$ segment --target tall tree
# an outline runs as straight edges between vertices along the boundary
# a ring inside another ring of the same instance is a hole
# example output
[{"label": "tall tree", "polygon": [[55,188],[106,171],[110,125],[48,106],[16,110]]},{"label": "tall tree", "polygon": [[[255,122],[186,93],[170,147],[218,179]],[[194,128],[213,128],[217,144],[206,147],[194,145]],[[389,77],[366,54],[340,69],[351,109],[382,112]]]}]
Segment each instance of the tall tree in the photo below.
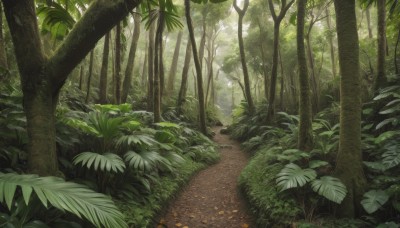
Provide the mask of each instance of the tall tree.
[{"label": "tall tree", "polygon": [[273,2],[272,0],[268,0],[270,10],[274,23],[274,33],[273,56],[273,63],[271,75],[270,91],[269,98],[269,106],[267,116],[267,122],[271,122],[274,117],[275,113],[275,104],[276,88],[277,80],[278,58],[279,38],[280,28],[280,24],[284,17],[285,17],[286,13],[294,2],[294,0],[291,0],[288,4],[286,0],[281,0],[281,8],[279,14],[277,15],[275,11]]},{"label": "tall tree", "polygon": [[177,101],[177,112],[179,116],[182,112],[182,107],[186,97],[186,95],[188,84],[188,74],[190,66],[191,58],[191,47],[190,38],[189,36],[186,48],[184,64],[182,72],[182,76],[180,88]]},{"label": "tall tree", "polygon": [[336,77],[337,72],[336,67],[335,52],[335,48],[333,42],[333,36],[332,27],[331,16],[329,11],[329,7],[327,7],[325,13],[326,13],[328,32],[329,30],[329,35],[328,37],[330,49],[330,55],[331,59],[332,73],[333,77]]},{"label": "tall tree", "polygon": [[238,35],[240,54],[242,66],[245,90],[246,96],[246,100],[248,105],[249,113],[252,114],[255,112],[255,107],[251,94],[250,85],[250,81],[247,66],[246,60],[242,32],[243,34],[243,19],[248,8],[249,4],[249,0],[244,0],[244,2],[243,9],[240,9],[237,4],[237,0],[234,0],[233,3],[234,8],[238,14],[239,15],[238,28]]},{"label": "tall tree", "polygon": [[[8,68],[8,63],[7,56],[5,48],[5,43],[3,33],[3,8],[1,2],[0,5],[0,67],[3,71],[6,70],[7,72]],[[2,77],[5,75],[0,75],[0,80],[4,78]]]},{"label": "tall tree", "polygon": [[104,104],[107,103],[107,86],[108,68],[109,48],[110,36],[110,32],[109,32],[105,35],[104,40],[103,55],[102,60],[102,64],[100,74],[99,94],[99,102],[100,104]]},{"label": "tall tree", "polygon": [[181,30],[178,34],[178,35],[177,39],[173,56],[173,58],[170,69],[169,74],[167,85],[167,92],[170,96],[171,95],[173,94],[175,81],[177,68],[178,64],[180,49],[183,33]]},{"label": "tall tree", "polygon": [[386,0],[378,0],[377,2],[378,18],[378,30],[377,35],[378,39],[377,54],[378,52],[377,61],[377,74],[375,80],[375,90],[379,90],[378,89],[383,87],[383,86],[386,82],[387,81],[385,73],[385,68],[386,46]]},{"label": "tall tree", "polygon": [[27,122],[27,129],[29,140],[27,149],[29,154],[28,163],[31,172],[41,175],[58,175],[58,166],[56,150],[55,123],[55,112],[59,92],[71,72],[94,47],[97,41],[140,3],[136,0],[121,0],[109,1],[95,0],[89,7],[52,56],[46,57],[43,51],[37,20],[34,0],[2,0],[13,43],[18,66],[23,94],[24,106]]},{"label": "tall tree", "polygon": [[336,23],[338,40],[339,62],[341,79],[340,84],[340,130],[339,149],[336,163],[335,174],[347,186],[347,195],[339,207],[338,214],[343,217],[353,217],[360,213],[360,204],[366,183],[366,180],[363,172],[361,150],[361,85],[359,55],[359,43],[357,29],[357,24],[355,10],[355,0],[335,0]]},{"label": "tall tree", "polygon": [[[156,123],[161,121],[161,103],[162,87],[161,83],[163,70],[163,65],[162,60],[163,62],[162,53],[163,39],[162,39],[164,27],[165,19],[165,13],[164,11],[166,7],[160,4],[160,10],[158,16],[157,28],[156,33],[155,40],[154,63],[154,122]],[[165,3],[161,0],[160,3]]]},{"label": "tall tree", "polygon": [[86,105],[89,101],[91,86],[91,80],[93,76],[93,72],[94,58],[94,49],[90,52],[89,65],[88,73],[87,86],[87,91],[85,101]]},{"label": "tall tree", "polygon": [[298,149],[304,151],[310,151],[313,145],[312,124],[312,111],[311,107],[310,94],[309,77],[306,58],[304,40],[304,24],[305,12],[307,0],[298,0],[297,5],[297,49],[298,69],[298,73],[300,89],[299,112],[299,118],[298,145]]},{"label": "tall tree", "polygon": [[154,109],[154,39],[155,27],[155,23],[151,23],[150,26],[148,35],[149,35],[148,43],[149,41],[148,50],[148,87],[147,106],[147,111],[151,111],[151,113]]},{"label": "tall tree", "polygon": [[127,101],[127,97],[131,88],[132,80],[132,74],[135,60],[137,45],[139,39],[140,33],[140,24],[141,18],[139,14],[138,13],[134,13],[134,29],[131,44],[125,71],[125,78],[124,76],[122,95],[121,102],[124,103]]},{"label": "tall tree", "polygon": [[121,47],[122,49],[121,42],[121,26],[119,22],[116,26],[115,39],[115,70],[114,74],[115,82],[115,102],[116,104],[120,104],[121,102]]},{"label": "tall tree", "polygon": [[199,126],[200,130],[203,134],[207,134],[206,123],[205,105],[204,96],[203,84],[202,73],[201,67],[198,55],[197,50],[192,22],[192,21],[190,13],[190,0],[185,0],[185,14],[190,37],[191,46],[192,46],[193,57],[195,65],[197,77],[198,100],[199,102]]}]

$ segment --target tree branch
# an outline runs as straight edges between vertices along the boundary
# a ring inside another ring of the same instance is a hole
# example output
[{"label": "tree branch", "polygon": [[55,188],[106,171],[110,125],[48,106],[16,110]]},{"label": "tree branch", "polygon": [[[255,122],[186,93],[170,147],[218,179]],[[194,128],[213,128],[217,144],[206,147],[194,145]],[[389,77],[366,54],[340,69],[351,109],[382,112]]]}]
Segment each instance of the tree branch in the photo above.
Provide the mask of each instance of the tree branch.
[{"label": "tree branch", "polygon": [[63,85],[69,74],[82,59],[94,48],[97,41],[121,20],[128,15],[132,9],[139,5],[140,0],[116,0],[112,1],[108,0],[97,0],[92,3],[83,16],[77,23],[61,45],[57,50],[54,55],[50,58],[46,67],[47,73],[49,73],[52,80],[53,88],[53,92],[57,92]]}]

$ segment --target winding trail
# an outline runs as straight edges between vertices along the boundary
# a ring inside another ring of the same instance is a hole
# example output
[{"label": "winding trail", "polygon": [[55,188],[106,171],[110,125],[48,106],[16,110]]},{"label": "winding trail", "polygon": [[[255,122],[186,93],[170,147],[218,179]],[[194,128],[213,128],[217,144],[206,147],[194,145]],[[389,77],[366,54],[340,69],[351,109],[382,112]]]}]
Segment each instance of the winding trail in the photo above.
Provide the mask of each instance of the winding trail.
[{"label": "winding trail", "polygon": [[251,218],[247,211],[245,203],[241,198],[237,186],[237,180],[240,173],[248,161],[248,156],[240,150],[239,143],[229,139],[229,136],[220,134],[220,126],[213,129],[216,134],[213,140],[220,145],[221,161],[218,163],[200,172],[190,181],[181,194],[170,206],[167,212],[161,220],[159,227],[166,227],[171,228],[175,227],[188,228],[216,227],[225,228],[246,228],[251,226]]}]

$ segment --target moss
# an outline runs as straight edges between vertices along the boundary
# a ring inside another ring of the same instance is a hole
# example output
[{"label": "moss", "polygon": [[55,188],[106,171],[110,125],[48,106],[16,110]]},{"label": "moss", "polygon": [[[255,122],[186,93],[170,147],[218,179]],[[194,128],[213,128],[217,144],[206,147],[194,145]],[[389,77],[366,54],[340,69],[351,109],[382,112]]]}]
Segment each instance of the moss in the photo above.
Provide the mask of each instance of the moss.
[{"label": "moss", "polygon": [[275,183],[276,175],[283,167],[281,164],[272,164],[276,157],[273,150],[260,150],[253,158],[242,172],[239,178],[239,185],[245,196],[248,200],[252,211],[256,220],[255,222],[257,227],[272,227],[279,226],[279,227],[292,224],[301,212],[301,209],[297,206],[295,201],[286,197],[284,193],[279,193]]}]

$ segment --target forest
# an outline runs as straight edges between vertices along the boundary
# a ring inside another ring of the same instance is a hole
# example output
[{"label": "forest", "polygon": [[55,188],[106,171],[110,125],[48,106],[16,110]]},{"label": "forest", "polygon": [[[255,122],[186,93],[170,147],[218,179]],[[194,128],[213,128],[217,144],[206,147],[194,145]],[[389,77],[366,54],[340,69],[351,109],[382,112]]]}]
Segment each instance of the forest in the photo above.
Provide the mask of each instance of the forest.
[{"label": "forest", "polygon": [[291,227],[295,228],[340,227],[363,227],[400,228],[400,2],[395,0],[87,0],[0,0],[0,228],[64,228],[102,227],[106,228],[145,227],[169,228],[232,227]]}]

